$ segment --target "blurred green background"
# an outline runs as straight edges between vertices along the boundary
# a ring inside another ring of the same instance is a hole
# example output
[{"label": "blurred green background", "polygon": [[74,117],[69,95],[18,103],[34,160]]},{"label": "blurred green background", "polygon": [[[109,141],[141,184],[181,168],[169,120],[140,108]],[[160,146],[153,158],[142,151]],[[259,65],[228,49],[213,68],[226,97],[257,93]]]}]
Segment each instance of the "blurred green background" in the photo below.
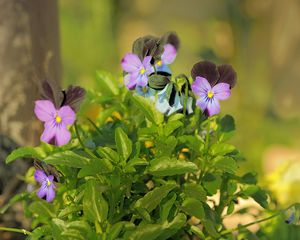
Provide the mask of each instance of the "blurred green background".
[{"label": "blurred green background", "polygon": [[[300,2],[296,0],[281,1],[277,0],[200,0],[166,0],[162,1],[156,0],[94,0],[82,1],[60,0],[59,5],[61,49],[63,68],[64,85],[77,83],[87,87],[94,87],[95,70],[109,70],[117,77],[121,75],[120,60],[125,53],[131,51],[131,44],[136,38],[144,35],[151,34],[159,36],[168,31],[176,31],[181,40],[181,46],[175,63],[171,66],[175,75],[179,73],[185,73],[189,75],[192,65],[199,60],[211,60],[217,63],[231,63],[238,73],[238,85],[233,91],[231,99],[222,103],[221,114],[232,114],[236,120],[237,133],[232,141],[237,147],[241,149],[247,160],[242,166],[258,172],[274,191],[279,191],[282,184],[300,182],[300,120],[300,95],[297,91],[300,87],[300,30],[298,24],[300,20]],[[291,194],[295,187],[285,187],[285,192]],[[300,200],[300,192],[295,198],[294,194],[293,200]],[[290,198],[286,197],[281,202],[289,202]]]}]

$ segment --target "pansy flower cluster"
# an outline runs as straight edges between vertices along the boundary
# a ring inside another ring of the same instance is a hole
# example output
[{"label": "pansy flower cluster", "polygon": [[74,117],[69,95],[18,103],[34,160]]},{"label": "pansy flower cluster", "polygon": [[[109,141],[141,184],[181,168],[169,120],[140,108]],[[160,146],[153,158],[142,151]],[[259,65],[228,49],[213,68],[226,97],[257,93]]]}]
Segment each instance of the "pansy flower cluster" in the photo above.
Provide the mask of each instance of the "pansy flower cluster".
[{"label": "pansy flower cluster", "polygon": [[125,73],[124,78],[124,84],[128,89],[133,91],[137,94],[155,101],[155,105],[158,110],[166,115],[170,115],[176,112],[180,112],[185,111],[189,114],[193,112],[193,104],[200,108],[208,117],[220,113],[220,105],[219,101],[228,99],[231,94],[231,90],[234,86],[236,82],[236,73],[231,66],[226,64],[218,66],[208,61],[202,61],[195,64],[191,71],[192,80],[183,74],[173,77],[172,72],[169,66],[175,60],[179,45],[179,39],[175,33],[168,33],[160,38],[149,36],[143,37],[136,40],[133,45],[133,53],[127,53],[124,57],[121,62],[122,67]]},{"label": "pansy flower cluster", "polygon": [[[54,85],[52,85],[47,81],[42,82],[42,97],[43,99],[35,101],[35,105],[34,112],[37,118],[44,123],[44,130],[41,136],[41,141],[59,146],[62,146],[70,142],[71,134],[68,128],[70,126],[76,121],[76,114],[85,95],[85,91],[83,88],[76,86],[71,86],[65,91]],[[42,168],[35,171],[34,178],[41,186],[37,193],[38,198],[44,198],[48,202],[52,202],[55,197],[55,190],[56,186],[54,182],[54,176],[50,174],[47,175],[47,170]],[[46,166],[43,168],[48,168],[51,166]]]}]

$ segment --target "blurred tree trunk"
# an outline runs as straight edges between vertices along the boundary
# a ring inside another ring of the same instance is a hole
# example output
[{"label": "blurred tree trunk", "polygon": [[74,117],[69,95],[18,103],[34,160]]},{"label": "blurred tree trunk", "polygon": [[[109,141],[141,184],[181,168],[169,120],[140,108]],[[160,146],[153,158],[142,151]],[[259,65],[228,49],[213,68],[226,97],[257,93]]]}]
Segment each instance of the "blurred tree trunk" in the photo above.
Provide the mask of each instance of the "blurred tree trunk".
[{"label": "blurred tree trunk", "polygon": [[39,88],[40,82],[46,78],[56,81],[60,80],[61,67],[59,51],[59,40],[58,9],[56,0],[0,0],[0,113],[0,134],[10,138],[21,145],[36,144],[39,138],[37,131],[39,126],[33,113],[34,101],[39,98]]},{"label": "blurred tree trunk", "polygon": [[[0,208],[16,193],[25,187],[20,180],[16,178],[16,174],[24,174],[30,161],[17,161],[9,165],[5,165],[4,158],[18,145],[34,145],[38,143],[41,132],[41,124],[36,119],[33,112],[34,105],[34,101],[40,97],[39,90],[41,81],[47,78],[54,81],[59,81],[61,71],[60,67],[59,42],[58,13],[57,0],[0,0]],[[24,219],[22,204],[18,203],[11,208],[4,215],[0,215],[0,226],[13,227],[30,229],[30,223]],[[0,232],[0,239],[24,239],[24,236],[7,232]]]}]

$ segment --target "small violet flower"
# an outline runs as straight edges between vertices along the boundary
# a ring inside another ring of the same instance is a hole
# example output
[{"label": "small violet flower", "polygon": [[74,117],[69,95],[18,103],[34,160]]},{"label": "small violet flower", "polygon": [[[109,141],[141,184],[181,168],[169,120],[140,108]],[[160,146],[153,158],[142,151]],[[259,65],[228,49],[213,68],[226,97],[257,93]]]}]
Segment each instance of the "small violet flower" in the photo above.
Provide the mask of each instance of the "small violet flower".
[{"label": "small violet flower", "polygon": [[157,72],[165,72],[169,74],[171,74],[171,70],[170,69],[167,65],[171,64],[175,59],[177,54],[177,50],[176,49],[173,45],[168,43],[169,44],[164,45],[164,51],[162,55],[160,60],[155,63],[157,64],[155,64]]},{"label": "small violet flower", "polygon": [[54,200],[55,196],[55,189],[56,187],[54,183],[53,184],[54,176],[52,175],[47,176],[44,171],[40,170],[36,170],[34,177],[37,182],[41,184],[41,186],[37,193],[37,195],[39,198],[44,199],[48,202],[52,202]]},{"label": "small violet flower", "polygon": [[143,96],[144,98],[148,98],[153,101],[155,101],[155,95],[156,91],[153,89],[147,86],[143,87],[139,86],[136,86],[136,95]]},{"label": "small violet flower", "polygon": [[124,82],[127,88],[130,90],[134,89],[137,86],[145,87],[148,83],[148,75],[152,73],[153,72],[153,68],[150,62],[151,62],[152,57],[151,56],[147,56],[141,61],[137,55],[132,53],[127,53],[122,60],[121,63],[123,70],[128,73],[124,78]]},{"label": "small violet flower", "polygon": [[54,141],[56,145],[61,146],[66,144],[71,140],[71,135],[67,127],[68,125],[72,125],[76,119],[76,115],[72,108],[68,106],[63,106],[57,110],[54,105],[51,101],[47,100],[39,100],[35,102],[35,106],[34,110],[35,114],[40,121],[44,122],[44,131],[41,137],[41,141],[45,142],[50,143]]},{"label": "small violet flower", "polygon": [[225,100],[230,97],[231,92],[230,89],[230,85],[227,83],[219,83],[211,87],[210,83],[206,80],[208,79],[198,76],[197,76],[195,81],[193,82],[192,86],[192,90],[197,97],[198,98],[196,104],[196,105],[202,109],[202,111],[207,111],[208,116],[211,116],[219,113],[220,111],[220,107],[219,100]]}]

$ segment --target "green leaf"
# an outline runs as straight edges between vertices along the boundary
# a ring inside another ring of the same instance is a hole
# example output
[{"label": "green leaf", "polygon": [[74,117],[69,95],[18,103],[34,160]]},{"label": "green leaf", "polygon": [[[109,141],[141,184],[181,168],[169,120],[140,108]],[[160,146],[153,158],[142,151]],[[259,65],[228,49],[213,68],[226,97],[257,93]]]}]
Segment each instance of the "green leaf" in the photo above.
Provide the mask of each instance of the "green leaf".
[{"label": "green leaf", "polygon": [[107,218],[108,210],[108,204],[104,198],[102,194],[102,192],[101,188],[98,183],[94,180],[89,180],[86,184],[85,195],[84,193],[83,203],[83,207],[84,215],[92,222],[97,221],[100,223],[104,222]]},{"label": "green leaf", "polygon": [[80,155],[72,151],[68,150],[67,151],[56,153],[45,158],[44,161],[45,163],[54,165],[63,165],[76,168],[81,168],[85,166],[89,163],[90,163],[90,159],[86,157]]},{"label": "green leaf", "polygon": [[205,228],[205,229],[208,233],[211,236],[216,239],[219,239],[220,235],[217,231],[216,228],[216,224],[214,224],[214,222],[208,219],[205,219],[203,222],[203,224]]},{"label": "green leaf", "polygon": [[58,215],[59,219],[60,218],[68,217],[70,214],[78,212],[82,210],[82,206],[78,205],[80,206],[76,205],[70,205],[72,206],[68,206],[62,209]]},{"label": "green leaf", "polygon": [[233,213],[235,205],[236,204],[232,201],[231,201],[228,206],[227,211],[227,215],[231,215],[229,214]]},{"label": "green leaf", "polygon": [[114,169],[114,168],[110,161],[104,158],[102,159],[97,158],[99,159],[91,159],[90,163],[87,165],[83,167],[80,170],[78,174],[79,179],[80,178],[88,176],[93,176],[99,174],[109,173],[113,171]]},{"label": "green leaf", "polygon": [[204,174],[203,180],[202,182],[204,187],[210,195],[211,195],[215,194],[220,187],[221,185],[222,180],[220,176],[221,175],[215,174],[216,175],[209,173],[205,175]]},{"label": "green leaf", "polygon": [[124,239],[137,240],[156,240],[158,237],[162,232],[162,226],[157,224],[145,224],[138,226],[136,229],[128,234],[125,234]]},{"label": "green leaf", "polygon": [[151,161],[150,163],[150,167],[148,167],[148,172],[153,175],[156,176],[168,176],[179,175],[187,173],[192,173],[197,171],[198,169],[197,165],[191,162],[186,161],[182,160],[178,160],[173,158],[172,159],[168,157],[162,157]]},{"label": "green leaf", "polygon": [[186,215],[182,213],[178,213],[174,219],[170,222],[165,222],[163,225],[163,230],[157,239],[160,240],[170,239],[170,238],[180,230],[183,228],[186,223]]},{"label": "green leaf", "polygon": [[171,208],[173,207],[176,200],[177,195],[175,193],[171,193],[170,195],[169,193],[168,199],[164,202],[161,204],[160,213],[160,222],[165,222],[168,218]]},{"label": "green leaf", "polygon": [[39,216],[40,217],[50,218],[54,218],[56,216],[54,208],[54,205],[50,204],[45,201],[39,200],[40,201],[36,201],[30,204],[29,209],[31,212]]},{"label": "green leaf", "polygon": [[51,222],[52,238],[55,239],[59,240],[63,240],[66,238],[62,236],[61,237],[61,233],[66,229],[66,223],[62,220],[57,218],[53,218]]},{"label": "green leaf", "polygon": [[154,103],[145,98],[141,96],[132,96],[133,101],[135,105],[139,108],[140,108],[141,112],[145,115],[148,120],[157,125],[161,124],[162,123],[164,119],[164,115],[158,111],[155,107]]},{"label": "green leaf", "polygon": [[181,113],[174,113],[176,114],[172,114],[168,119],[168,122],[175,121],[179,120],[185,117],[185,115]]},{"label": "green leaf", "polygon": [[254,173],[249,172],[245,174],[240,178],[240,182],[242,183],[251,184],[255,184],[257,183],[256,174]]},{"label": "green leaf", "polygon": [[113,225],[109,231],[108,238],[108,240],[114,240],[118,238],[120,233],[124,227],[124,226],[126,222],[124,221],[120,221],[122,222],[118,222]]},{"label": "green leaf", "polygon": [[191,226],[191,232],[193,233],[201,239],[205,239],[205,235],[204,234],[200,229],[198,226]]},{"label": "green leaf", "polygon": [[186,213],[191,216],[194,216],[201,220],[204,219],[205,215],[204,209],[202,203],[198,200],[194,198],[186,198],[182,204],[181,209]]},{"label": "green leaf", "polygon": [[164,134],[165,136],[169,136],[171,134],[178,128],[184,125],[183,124],[181,121],[170,121],[172,122],[168,122],[165,126],[163,130],[164,130]]},{"label": "green leaf", "polygon": [[187,198],[188,197],[193,198],[198,200],[201,201],[206,201],[206,192],[200,184],[192,183],[188,183],[184,184],[184,192]]},{"label": "green leaf", "polygon": [[221,131],[226,132],[230,132],[235,130],[235,124],[234,119],[233,117],[229,115],[225,115],[220,121],[221,129]]},{"label": "green leaf", "polygon": [[157,150],[156,157],[165,156],[170,156],[175,149],[178,141],[177,141],[176,137],[172,136],[167,137],[163,136],[159,137],[157,137],[155,144]]},{"label": "green leaf", "polygon": [[42,160],[47,156],[44,150],[40,147],[21,147],[13,151],[7,156],[6,160],[6,164],[10,163],[19,158],[36,158]]},{"label": "green leaf", "polygon": [[110,73],[103,71],[97,71],[96,74],[96,79],[101,87],[100,90],[103,95],[118,95],[119,93],[119,89],[116,85],[114,81],[113,82],[112,77]]},{"label": "green leaf", "polygon": [[164,88],[170,81],[169,77],[167,76],[160,75],[156,74],[152,74],[154,75],[149,76],[149,80],[148,82],[150,87],[156,90],[160,90]]},{"label": "green leaf", "polygon": [[162,185],[164,186],[154,188],[153,190],[149,192],[143,197],[137,200],[134,206],[136,207],[134,208],[142,208],[146,209],[149,213],[153,210],[160,204],[161,200],[167,196],[170,191],[176,187],[176,184],[165,184],[167,185]]},{"label": "green leaf", "polygon": [[214,167],[218,170],[234,174],[237,171],[238,167],[237,163],[236,162],[233,158],[229,157],[225,157],[219,156],[214,159]]},{"label": "green leaf", "polygon": [[251,196],[254,200],[264,208],[268,208],[268,196],[265,190],[260,189],[253,194]]},{"label": "green leaf", "polygon": [[225,143],[216,143],[211,146],[210,151],[213,156],[217,156],[219,155],[223,156],[234,151],[235,149],[235,147],[233,145]]},{"label": "green leaf", "polygon": [[104,158],[108,159],[112,162],[118,163],[119,161],[119,156],[117,152],[112,149],[108,147],[100,147],[96,150],[102,158]]},{"label": "green leaf", "polygon": [[115,139],[118,152],[121,156],[123,160],[123,161],[127,161],[132,152],[132,143],[131,141],[126,134],[122,129],[123,128],[117,128],[115,131]]}]

